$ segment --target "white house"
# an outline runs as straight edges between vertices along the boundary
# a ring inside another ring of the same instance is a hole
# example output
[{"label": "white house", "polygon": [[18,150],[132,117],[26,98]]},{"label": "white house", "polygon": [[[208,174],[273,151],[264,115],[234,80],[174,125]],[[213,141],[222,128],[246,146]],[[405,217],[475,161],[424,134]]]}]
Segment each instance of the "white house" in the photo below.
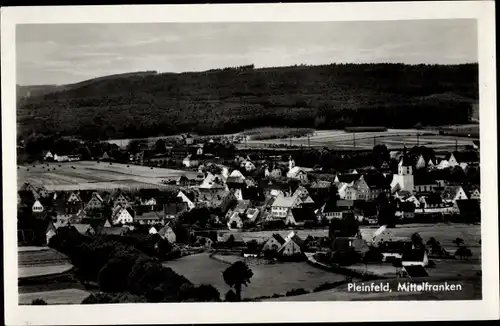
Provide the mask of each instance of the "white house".
[{"label": "white house", "polygon": [[419,160],[418,158],[417,162],[415,166],[415,169],[420,170],[420,169],[424,169],[426,167],[426,163],[424,158],[423,155],[420,155]]},{"label": "white house", "polygon": [[423,250],[412,249],[403,253],[402,258],[402,265],[403,267],[408,266],[413,266],[418,265],[424,267],[428,265],[429,264],[427,252]]},{"label": "white house", "polygon": [[32,212],[35,213],[42,213],[44,211],[44,207],[43,206],[40,202],[39,200],[36,200],[33,205],[32,208]]},{"label": "white house", "polygon": [[44,159],[46,160],[55,158],[54,157],[53,154],[49,151],[44,155]]},{"label": "white house", "polygon": [[132,210],[129,208],[124,208],[120,206],[116,206],[118,207],[114,210],[112,217],[113,224],[126,224],[133,223],[134,219]]},{"label": "white house", "polygon": [[442,159],[444,160],[441,160],[437,166],[437,169],[442,170],[442,169],[446,169],[450,167],[451,167],[451,166],[448,160]]},{"label": "white house", "polygon": [[307,181],[308,179],[307,173],[306,172],[303,168],[296,166],[295,166],[287,172],[287,178],[292,179],[304,181]]},{"label": "white house", "polygon": [[229,177],[236,178],[240,178],[244,180],[245,180],[245,179],[244,175],[238,170],[236,169],[232,171],[229,175]]},{"label": "white house", "polygon": [[157,229],[153,226],[149,229],[149,234],[156,234],[158,233]]},{"label": "white house", "polygon": [[182,162],[183,166],[188,167],[197,167],[199,164],[199,160],[194,158],[193,157],[190,153],[188,156],[184,158]]},{"label": "white house", "polygon": [[277,219],[281,219],[286,220],[287,215],[289,214],[292,208],[300,207],[301,201],[298,196],[289,196],[289,197],[279,195],[274,201],[271,206],[271,214],[272,218]]},{"label": "white house", "polygon": [[373,245],[377,246],[386,241],[391,241],[395,239],[395,237],[393,233],[384,225],[375,231],[372,237],[371,241]]},{"label": "white house", "polygon": [[227,225],[229,230],[241,229],[243,226],[243,221],[241,217],[240,218],[240,213],[237,211],[233,211],[230,216],[229,221],[228,219]]}]

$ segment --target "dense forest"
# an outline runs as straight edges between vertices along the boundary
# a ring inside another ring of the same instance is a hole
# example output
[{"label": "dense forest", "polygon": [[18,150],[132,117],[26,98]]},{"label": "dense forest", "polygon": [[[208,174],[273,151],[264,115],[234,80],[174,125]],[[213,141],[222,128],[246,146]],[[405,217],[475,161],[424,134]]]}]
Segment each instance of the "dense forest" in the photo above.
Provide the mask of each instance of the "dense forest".
[{"label": "dense forest", "polygon": [[163,73],[149,72],[109,76],[71,85],[46,94],[19,99],[17,114],[20,137],[25,137],[33,133],[78,136],[85,139],[130,138],[167,135],[183,132],[196,132],[200,134],[211,134],[235,132],[255,127],[274,126],[317,128],[343,128],[351,126],[381,126],[397,128],[412,127],[418,123],[424,126],[467,123],[472,113],[471,106],[478,101],[478,64],[448,65],[360,64],[332,64],[320,66],[301,66],[255,69],[251,66],[185,73]]}]

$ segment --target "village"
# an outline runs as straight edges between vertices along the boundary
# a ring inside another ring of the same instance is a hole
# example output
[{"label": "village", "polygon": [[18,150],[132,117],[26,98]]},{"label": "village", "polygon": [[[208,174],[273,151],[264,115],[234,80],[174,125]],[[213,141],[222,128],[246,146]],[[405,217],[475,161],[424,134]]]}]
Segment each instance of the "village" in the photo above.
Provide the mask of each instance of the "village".
[{"label": "village", "polygon": [[[28,183],[22,184],[18,192],[18,246],[51,246],[51,239],[61,230],[71,229],[87,237],[120,237],[152,241],[152,254],[163,260],[181,259],[187,255],[207,253],[214,259],[238,256],[248,264],[304,261],[316,267],[365,279],[381,277],[429,277],[428,269],[436,267],[432,259],[469,259],[473,254],[468,246],[478,246],[460,237],[452,238],[457,247],[451,251],[433,237],[426,239],[417,231],[401,236],[396,228],[408,225],[440,225],[444,223],[471,225],[480,223],[479,153],[477,146],[465,151],[454,151],[438,155],[423,146],[389,152],[384,146],[374,147],[375,164],[333,174],[325,173],[320,166],[314,168],[297,166],[292,155],[260,157],[253,160],[251,155],[235,154],[224,161],[206,149],[217,148],[213,139],[201,144],[186,136],[183,146],[171,147],[162,157],[145,159],[143,150],[138,153],[129,153],[128,165],[147,165],[153,170],[168,160],[187,172],[195,172],[195,179],[185,175],[160,181],[165,185],[146,189],[86,189],[60,190]],[[81,159],[78,155],[66,156],[46,151],[36,164],[40,168],[54,169]],[[95,163],[111,166],[120,165],[105,152]],[[367,264],[377,264],[373,271]]]}]

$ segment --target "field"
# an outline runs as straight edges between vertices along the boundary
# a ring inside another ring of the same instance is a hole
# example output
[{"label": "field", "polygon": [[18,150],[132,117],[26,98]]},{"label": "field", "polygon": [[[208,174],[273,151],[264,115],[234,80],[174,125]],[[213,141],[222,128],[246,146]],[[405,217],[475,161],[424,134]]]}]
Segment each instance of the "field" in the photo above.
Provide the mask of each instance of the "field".
[{"label": "field", "polygon": [[54,163],[38,164],[34,167],[31,165],[19,166],[17,171],[18,187],[22,186],[25,181],[37,185],[43,185],[49,190],[105,189],[120,188],[157,188],[163,185],[160,181],[170,178],[185,175],[189,178],[194,178],[194,172],[161,168],[153,168],[142,166],[121,164],[115,163],[112,164],[104,162],[80,161],[78,162]]},{"label": "field", "polygon": [[90,293],[86,291],[79,289],[62,289],[64,290],[45,291],[41,292],[19,293],[19,305],[29,305],[35,299],[43,299],[46,303],[50,305],[65,304],[80,304],[82,300],[86,298]]},{"label": "field", "polygon": [[397,149],[402,148],[405,144],[408,148],[417,145],[431,147],[435,149],[446,150],[454,149],[456,144],[461,148],[467,145],[472,145],[472,140],[477,138],[459,138],[451,136],[439,135],[438,130],[396,129],[389,129],[385,131],[351,133],[341,130],[317,130],[310,137],[306,136],[290,138],[269,139],[261,140],[249,139],[244,143],[237,145],[241,148],[265,148],[280,145],[323,147],[348,150],[353,149],[370,149],[377,144],[384,144],[390,149]]},{"label": "field", "polygon": [[[265,264],[249,264],[254,274],[248,287],[242,289],[243,298],[254,298],[262,296],[271,296],[276,293],[283,294],[292,289],[301,288],[311,291],[316,287],[326,282],[332,282],[341,281],[345,279],[344,275],[335,274],[312,266],[305,262],[289,262],[285,263]],[[164,265],[185,276],[192,282],[198,284],[211,284],[218,289],[222,297],[230,289],[223,279],[222,272],[231,265],[210,258],[208,254],[197,254],[164,263]],[[236,261],[244,258],[233,256],[222,256],[221,258],[225,260]]]},{"label": "field", "polygon": [[299,137],[307,137],[307,135],[313,134],[314,130],[309,128],[285,128],[267,127],[262,128],[257,128],[245,131],[239,134],[245,136],[253,140],[281,139],[290,137],[294,138]]}]

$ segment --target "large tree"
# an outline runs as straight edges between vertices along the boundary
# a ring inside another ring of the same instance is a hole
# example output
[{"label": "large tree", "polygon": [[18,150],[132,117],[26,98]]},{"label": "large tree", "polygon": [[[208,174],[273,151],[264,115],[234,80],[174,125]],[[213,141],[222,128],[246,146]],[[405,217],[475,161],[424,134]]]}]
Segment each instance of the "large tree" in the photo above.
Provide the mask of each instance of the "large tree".
[{"label": "large tree", "polygon": [[241,291],[242,285],[248,286],[253,275],[252,270],[242,261],[237,261],[229,267],[222,273],[224,280],[230,287],[234,288],[236,296],[237,301],[241,301]]}]

